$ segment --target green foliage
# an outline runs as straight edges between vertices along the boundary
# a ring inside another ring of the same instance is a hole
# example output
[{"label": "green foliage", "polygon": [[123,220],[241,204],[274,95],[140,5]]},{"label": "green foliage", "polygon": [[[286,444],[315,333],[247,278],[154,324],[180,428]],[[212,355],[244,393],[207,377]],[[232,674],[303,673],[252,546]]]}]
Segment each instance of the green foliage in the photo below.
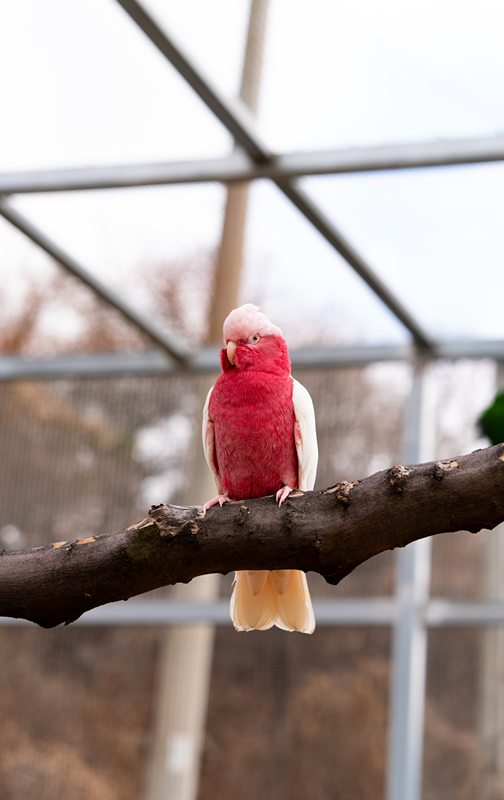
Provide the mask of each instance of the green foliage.
[{"label": "green foliage", "polygon": [[500,392],[496,397],[492,404],[481,416],[478,421],[484,433],[490,440],[493,445],[504,442],[504,392]]}]

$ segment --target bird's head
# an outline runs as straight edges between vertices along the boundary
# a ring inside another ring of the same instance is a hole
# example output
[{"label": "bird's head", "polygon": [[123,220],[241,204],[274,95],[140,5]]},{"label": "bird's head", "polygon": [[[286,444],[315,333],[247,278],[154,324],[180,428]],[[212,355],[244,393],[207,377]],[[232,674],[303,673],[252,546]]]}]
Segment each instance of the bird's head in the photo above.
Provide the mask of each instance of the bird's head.
[{"label": "bird's head", "polygon": [[233,369],[242,370],[246,369],[277,373],[290,372],[290,363],[287,346],[280,328],[270,322],[269,318],[256,305],[246,304],[230,312],[224,323],[223,330],[225,347],[221,352],[221,364],[224,372]]}]

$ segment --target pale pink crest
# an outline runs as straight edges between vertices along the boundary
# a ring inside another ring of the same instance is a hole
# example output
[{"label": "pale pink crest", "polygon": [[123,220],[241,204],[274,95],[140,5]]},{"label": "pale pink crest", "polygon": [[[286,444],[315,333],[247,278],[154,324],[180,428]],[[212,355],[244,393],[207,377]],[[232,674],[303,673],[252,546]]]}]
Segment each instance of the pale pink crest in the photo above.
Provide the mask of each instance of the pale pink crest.
[{"label": "pale pink crest", "polygon": [[270,322],[268,317],[265,313],[261,312],[259,307],[252,304],[248,303],[232,311],[225,320],[223,328],[224,342],[226,345],[230,340],[235,342],[241,339],[246,339],[257,332],[260,336],[272,335],[284,338],[281,329],[277,326]]}]

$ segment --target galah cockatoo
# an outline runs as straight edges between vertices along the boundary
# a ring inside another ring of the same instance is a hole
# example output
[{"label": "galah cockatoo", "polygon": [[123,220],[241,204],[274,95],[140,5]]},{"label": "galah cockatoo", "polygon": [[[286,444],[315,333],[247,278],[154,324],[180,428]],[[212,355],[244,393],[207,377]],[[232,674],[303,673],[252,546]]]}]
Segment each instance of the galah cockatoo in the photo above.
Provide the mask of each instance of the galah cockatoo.
[{"label": "galah cockatoo", "polygon": [[[304,387],[290,375],[290,362],[287,345],[282,333],[256,305],[246,304],[232,311],[224,322],[224,347],[221,352],[222,373],[208,395],[203,414],[203,444],[207,462],[214,475],[219,495],[203,505],[205,510],[218,503],[243,500],[274,494],[280,506],[293,489],[311,490],[314,486],[318,457],[314,410],[310,395]],[[297,570],[247,570],[237,572],[231,602],[231,616],[236,630],[265,630],[275,625],[285,630],[312,633],[316,625],[305,573]]]}]

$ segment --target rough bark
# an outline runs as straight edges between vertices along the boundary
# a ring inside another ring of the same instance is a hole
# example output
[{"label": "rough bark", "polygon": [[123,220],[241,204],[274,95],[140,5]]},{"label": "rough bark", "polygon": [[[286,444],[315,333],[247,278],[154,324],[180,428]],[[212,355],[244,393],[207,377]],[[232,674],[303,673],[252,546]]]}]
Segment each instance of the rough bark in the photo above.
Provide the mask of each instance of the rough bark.
[{"label": "rough bark", "polygon": [[434,534],[464,530],[476,533],[482,529],[491,529],[504,520],[504,448],[502,444],[449,460],[409,466],[399,465],[354,483],[343,482],[321,492],[293,492],[279,509],[272,497],[230,503],[212,508],[203,517],[200,507],[153,506],[144,520],[125,529],[88,539],[60,542],[26,551],[0,551],[0,616],[24,618],[45,627],[71,622],[93,607],[134,596],[164,585],[190,581],[194,576],[210,573],[227,573],[237,569],[292,568],[318,572],[335,585],[361,563],[384,550],[396,548]]}]

